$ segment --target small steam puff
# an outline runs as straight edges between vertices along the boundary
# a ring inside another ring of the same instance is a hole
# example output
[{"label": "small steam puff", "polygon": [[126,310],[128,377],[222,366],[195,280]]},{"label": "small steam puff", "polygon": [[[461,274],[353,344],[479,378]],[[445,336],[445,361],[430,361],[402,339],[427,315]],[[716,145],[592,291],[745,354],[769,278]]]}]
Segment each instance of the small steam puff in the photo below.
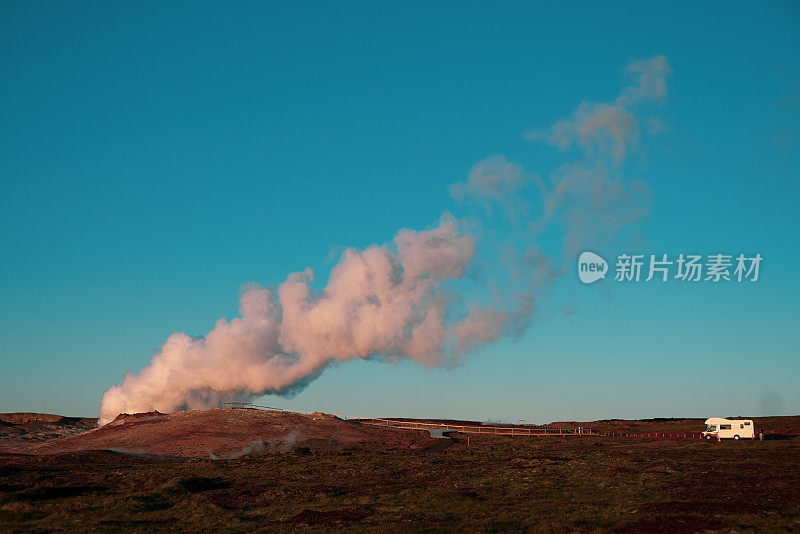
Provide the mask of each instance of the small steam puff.
[{"label": "small steam puff", "polygon": [[[99,424],[107,424],[120,413],[209,408],[223,401],[251,399],[266,393],[289,394],[312,382],[331,362],[378,357],[391,361],[408,359],[429,367],[454,365],[471,350],[509,334],[518,336],[529,326],[539,301],[582,247],[599,245],[648,214],[651,190],[643,183],[626,177],[621,167],[626,157],[638,144],[642,122],[661,125],[655,117],[640,117],[644,104],[661,102],[666,94],[666,78],[671,70],[663,55],[629,64],[625,71],[632,81],[612,103],[582,103],[570,117],[559,121],[550,128],[526,133],[528,139],[546,142],[566,151],[576,146],[580,152],[574,161],[562,164],[544,180],[499,154],[476,164],[465,181],[450,186],[450,195],[457,201],[481,206],[490,214],[493,205],[499,206],[514,223],[533,210],[524,192],[533,183],[539,193],[537,217],[514,229],[523,248],[503,243],[500,274],[489,263],[486,284],[498,304],[486,307],[472,301],[457,281],[465,278],[476,257],[476,240],[459,220],[446,213],[435,228],[424,231],[401,230],[390,244],[345,250],[322,292],[312,290],[313,272],[309,269],[291,275],[274,291],[254,285],[240,297],[240,318],[219,320],[205,338],[173,333],[141,373],[127,373],[122,383],[111,387],[103,396]],[[532,242],[549,227],[563,232],[562,267]],[[651,127],[646,130],[653,134],[662,129]]]}]

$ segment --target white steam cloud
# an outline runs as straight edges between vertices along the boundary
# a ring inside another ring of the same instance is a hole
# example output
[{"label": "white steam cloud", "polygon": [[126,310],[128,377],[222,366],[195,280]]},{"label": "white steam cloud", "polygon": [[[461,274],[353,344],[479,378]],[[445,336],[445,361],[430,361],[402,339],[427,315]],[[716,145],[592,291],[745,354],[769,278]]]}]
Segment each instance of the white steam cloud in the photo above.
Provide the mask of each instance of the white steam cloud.
[{"label": "white steam cloud", "polygon": [[333,362],[377,357],[390,361],[408,359],[429,367],[454,365],[476,348],[510,334],[522,334],[535,314],[537,303],[566,268],[532,243],[536,235],[555,225],[563,232],[563,260],[571,257],[579,248],[609,238],[647,214],[650,194],[645,184],[625,178],[620,166],[640,135],[639,106],[663,100],[670,67],[663,56],[630,64],[626,70],[632,81],[613,103],[581,104],[570,118],[559,121],[547,130],[526,133],[531,140],[543,140],[564,150],[579,146],[581,157],[554,170],[547,182],[501,155],[492,156],[475,165],[465,181],[450,186],[451,197],[461,202],[478,204],[489,210],[496,203],[511,217],[527,216],[532,204],[525,198],[530,184],[536,184],[538,217],[527,222],[526,247],[507,246],[502,253],[500,274],[491,269],[484,284],[494,296],[494,305],[486,305],[460,287],[475,262],[478,239],[465,223],[446,213],[432,229],[422,231],[400,230],[390,244],[345,250],[322,291],[314,291],[312,269],[289,275],[276,291],[257,286],[247,287],[240,299],[240,317],[229,321],[221,318],[204,338],[173,332],[143,371],[127,374],[122,383],[111,387],[103,396],[99,424],[106,424],[121,413],[216,407],[221,401],[251,399],[267,393],[288,394],[303,388]]}]

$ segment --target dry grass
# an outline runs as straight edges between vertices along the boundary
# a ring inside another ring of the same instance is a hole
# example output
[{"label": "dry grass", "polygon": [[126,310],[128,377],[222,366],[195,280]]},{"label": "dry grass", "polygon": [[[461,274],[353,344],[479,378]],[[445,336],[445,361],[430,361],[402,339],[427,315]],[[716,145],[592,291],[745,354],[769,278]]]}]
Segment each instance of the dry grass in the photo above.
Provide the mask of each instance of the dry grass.
[{"label": "dry grass", "polygon": [[286,453],[274,452],[233,460],[150,459],[108,452],[88,452],[49,456],[0,455],[0,523],[8,530],[71,529],[278,531],[309,529],[389,530],[504,531],[508,530],[607,531],[799,530],[800,518],[800,440],[712,443],[696,440],[613,438],[523,438],[472,436],[469,449],[461,436],[450,447],[415,451],[404,448],[299,447]]}]

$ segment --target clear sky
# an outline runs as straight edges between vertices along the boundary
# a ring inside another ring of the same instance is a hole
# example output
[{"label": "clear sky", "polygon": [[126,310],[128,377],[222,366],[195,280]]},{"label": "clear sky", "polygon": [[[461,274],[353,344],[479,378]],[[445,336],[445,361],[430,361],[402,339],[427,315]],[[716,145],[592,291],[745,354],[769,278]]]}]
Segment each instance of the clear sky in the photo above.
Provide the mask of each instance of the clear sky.
[{"label": "clear sky", "polygon": [[427,369],[409,362],[358,361],[332,366],[294,399],[264,397],[264,404],[353,415],[439,417],[542,422],[568,419],[781,414],[800,414],[800,329],[797,325],[800,269],[800,5],[794,2],[652,5],[621,3],[358,2],[2,2],[0,12],[0,411],[38,411],[87,416],[97,414],[101,395],[128,370],[140,371],[172,331],[205,334],[220,317],[235,318],[240,287],[251,282],[274,288],[290,273],[312,267],[322,285],[342,249],[389,242],[400,228],[431,228],[445,211],[468,218],[481,208],[453,201],[447,187],[466,178],[474,164],[499,153],[544,177],[565,159],[559,149],[526,139],[525,134],[570,116],[580,103],[613,101],[625,85],[625,66],[663,54],[671,67],[666,96],[657,109],[662,132],[642,139],[626,163],[626,172],[652,189],[651,213],[636,223],[636,240],[618,240],[599,252],[612,262],[618,252],[761,254],[764,258],[758,283],[581,284],[571,267],[525,334],[483,347],[453,369]]}]

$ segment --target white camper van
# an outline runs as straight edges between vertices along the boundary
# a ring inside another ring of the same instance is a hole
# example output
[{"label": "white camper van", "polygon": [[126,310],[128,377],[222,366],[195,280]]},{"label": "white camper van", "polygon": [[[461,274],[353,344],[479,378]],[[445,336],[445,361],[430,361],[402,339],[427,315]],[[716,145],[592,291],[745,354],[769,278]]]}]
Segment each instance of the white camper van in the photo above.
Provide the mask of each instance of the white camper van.
[{"label": "white camper van", "polygon": [[721,439],[731,438],[736,440],[741,439],[755,439],[753,420],[734,420],[722,418],[710,418],[705,421],[706,429],[702,434],[706,439],[718,438]]}]

